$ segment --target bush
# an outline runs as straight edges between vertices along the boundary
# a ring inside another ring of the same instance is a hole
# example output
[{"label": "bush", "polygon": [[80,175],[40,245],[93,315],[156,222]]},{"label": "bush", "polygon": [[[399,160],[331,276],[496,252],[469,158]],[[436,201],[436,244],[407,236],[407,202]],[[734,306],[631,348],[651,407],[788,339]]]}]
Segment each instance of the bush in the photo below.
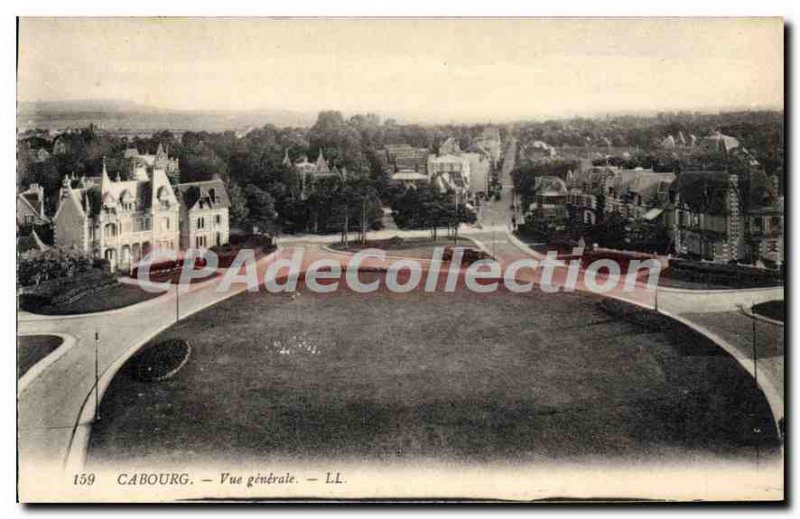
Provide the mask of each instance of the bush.
[{"label": "bush", "polygon": [[243,235],[231,236],[230,243],[213,247],[210,250],[216,253],[219,261],[218,268],[229,268],[238,254],[240,250],[252,249],[257,258],[264,254],[268,253],[275,249],[271,236],[260,234]]},{"label": "bush", "polygon": [[709,284],[728,286],[736,288],[753,288],[783,285],[783,274],[779,271],[761,269],[743,265],[714,263],[672,258],[669,263],[669,268],[663,273],[670,278]]},{"label": "bush", "polygon": [[35,250],[27,251],[19,256],[17,262],[17,285],[21,287],[34,286],[48,280],[72,277],[93,270],[97,270],[104,264],[96,260],[88,253],[69,248],[52,247],[43,251]]}]

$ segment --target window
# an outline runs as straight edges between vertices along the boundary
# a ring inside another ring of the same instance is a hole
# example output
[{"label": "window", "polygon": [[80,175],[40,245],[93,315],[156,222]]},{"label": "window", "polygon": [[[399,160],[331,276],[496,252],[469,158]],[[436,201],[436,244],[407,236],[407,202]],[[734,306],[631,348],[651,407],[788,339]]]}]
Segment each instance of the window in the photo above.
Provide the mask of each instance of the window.
[{"label": "window", "polygon": [[216,214],[215,217],[215,224],[219,225],[220,223],[221,225],[221,216],[220,214]]},{"label": "window", "polygon": [[781,220],[779,216],[774,216],[770,218],[770,230],[774,232],[776,232],[780,230],[781,226]]},{"label": "window", "polygon": [[199,217],[197,220],[197,228],[199,229],[203,229],[205,228],[205,224],[204,217]]},{"label": "window", "polygon": [[205,234],[201,236],[196,236],[195,241],[195,247],[198,248],[202,248],[206,247],[206,243],[207,243]]},{"label": "window", "polygon": [[758,232],[760,232],[762,228],[762,221],[761,217],[755,217],[753,220],[753,231]]},{"label": "window", "polygon": [[162,230],[169,230],[170,228],[170,221],[169,217],[164,217],[162,220]]}]

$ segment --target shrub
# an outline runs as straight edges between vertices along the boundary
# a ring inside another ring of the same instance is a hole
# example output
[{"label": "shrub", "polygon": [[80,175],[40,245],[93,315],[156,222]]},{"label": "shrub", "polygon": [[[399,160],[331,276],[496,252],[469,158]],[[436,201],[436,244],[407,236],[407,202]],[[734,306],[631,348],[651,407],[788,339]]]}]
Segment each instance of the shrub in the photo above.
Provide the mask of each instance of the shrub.
[{"label": "shrub", "polygon": [[17,262],[17,286],[24,287],[37,285],[47,280],[72,277],[93,270],[98,270],[98,266],[102,266],[102,263],[98,263],[90,254],[69,248],[52,247],[43,251],[35,250],[27,251],[19,256]]}]

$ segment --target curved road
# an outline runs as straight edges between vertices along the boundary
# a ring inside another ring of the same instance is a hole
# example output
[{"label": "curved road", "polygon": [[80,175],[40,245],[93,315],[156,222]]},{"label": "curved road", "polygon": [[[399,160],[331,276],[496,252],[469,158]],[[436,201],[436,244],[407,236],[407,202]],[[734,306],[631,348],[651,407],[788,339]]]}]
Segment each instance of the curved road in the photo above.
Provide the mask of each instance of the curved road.
[{"label": "curved road", "polygon": [[[168,294],[127,308],[96,314],[65,317],[37,316],[23,312],[19,314],[19,334],[60,333],[73,337],[76,343],[20,390],[18,395],[20,476],[25,477],[25,470],[41,470],[42,464],[49,468],[80,469],[94,416],[94,398],[100,398],[118,370],[137,349],[176,321],[176,294],[173,287]],[[714,340],[735,357],[752,374],[758,373],[758,382],[764,391],[777,421],[783,417],[783,326],[760,324],[758,328],[755,362],[752,345],[752,318],[744,314],[739,307],[770,299],[783,298],[783,288],[760,290],[693,291],[658,288],[658,310],[694,328]],[[462,231],[496,257],[503,266],[516,259],[543,258],[510,235],[506,224],[484,228],[467,228]],[[283,238],[279,251],[259,260],[260,277],[268,264],[280,258],[290,258],[296,247],[307,248],[304,265],[319,257],[333,258],[342,263],[347,262],[347,255],[328,252],[321,245],[339,240],[337,236]],[[221,277],[191,286],[189,293],[180,295],[180,318],[185,317],[244,290],[244,285],[235,285],[224,293],[216,290]],[[630,293],[616,291],[608,295],[648,308],[656,306],[656,296],[652,291],[638,289]],[[369,234],[372,240],[398,235],[406,237],[428,236],[428,231],[382,231]],[[539,273],[529,269],[520,271],[517,280],[541,282]],[[99,394],[95,390],[95,331],[98,335]],[[554,286],[563,283],[566,269],[558,268],[554,277]]]}]

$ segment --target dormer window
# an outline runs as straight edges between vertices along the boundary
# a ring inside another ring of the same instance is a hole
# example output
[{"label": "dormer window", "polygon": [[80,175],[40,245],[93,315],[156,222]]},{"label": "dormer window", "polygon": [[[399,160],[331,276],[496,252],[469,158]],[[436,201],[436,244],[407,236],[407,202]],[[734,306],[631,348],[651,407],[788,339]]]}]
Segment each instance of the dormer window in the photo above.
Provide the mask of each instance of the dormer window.
[{"label": "dormer window", "polygon": [[167,187],[162,186],[157,193],[157,199],[159,200],[161,208],[164,209],[169,208],[170,204],[170,195]]},{"label": "dormer window", "polygon": [[126,189],[120,196],[120,202],[121,208],[125,211],[133,211],[135,199],[130,191]]}]

